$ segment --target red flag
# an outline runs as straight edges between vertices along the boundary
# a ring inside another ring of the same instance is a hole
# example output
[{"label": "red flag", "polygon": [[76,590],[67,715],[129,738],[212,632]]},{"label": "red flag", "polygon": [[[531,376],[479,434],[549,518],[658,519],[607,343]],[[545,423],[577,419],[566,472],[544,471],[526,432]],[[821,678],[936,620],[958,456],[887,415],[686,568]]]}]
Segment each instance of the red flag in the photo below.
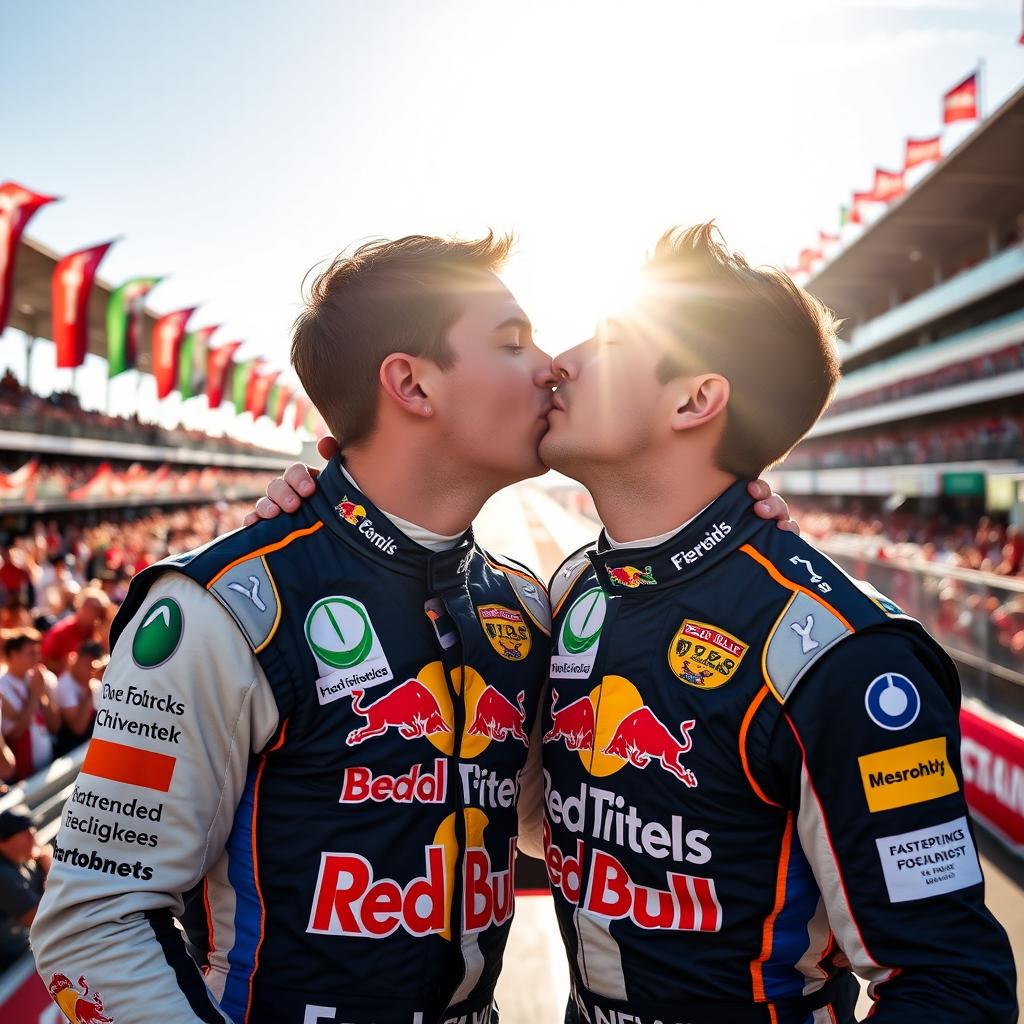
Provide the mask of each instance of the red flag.
[{"label": "red flag", "polygon": [[822,257],[822,253],[819,250],[806,248],[800,251],[798,259],[798,270],[805,273],[810,273],[813,263]]},{"label": "red flag", "polygon": [[154,326],[152,337],[152,369],[157,385],[157,398],[165,399],[178,384],[179,376],[179,361],[180,349],[188,320],[197,306],[168,313],[160,317]]},{"label": "red flag", "polygon": [[864,206],[872,201],[874,197],[874,192],[860,192],[854,191],[852,195],[850,217],[850,223],[860,224],[864,224]]},{"label": "red flag", "polygon": [[245,400],[245,411],[250,411],[253,404],[253,395],[257,380],[265,365],[266,361],[263,357],[257,357],[251,361],[246,385]]},{"label": "red flag", "polygon": [[823,231],[819,230],[819,245],[823,247],[829,245],[840,243],[840,236],[829,234]]},{"label": "red flag", "polygon": [[113,241],[71,253],[57,262],[52,278],[52,320],[53,338],[57,352],[57,368],[73,368],[82,364],[86,355],[88,336],[88,302],[100,262],[113,242]]},{"label": "red flag", "polygon": [[285,385],[280,385],[278,393],[278,403],[275,421],[275,425],[281,426],[283,422],[286,409],[294,390],[293,386]]},{"label": "red flag", "polygon": [[929,162],[939,161],[941,159],[940,136],[936,136],[928,139],[906,139],[905,170]]},{"label": "red flag", "polygon": [[207,360],[207,379],[206,390],[209,408],[214,409],[219,407],[223,400],[228,371],[232,363],[234,354],[243,343],[242,341],[232,341],[216,349],[208,349]]},{"label": "red flag", "polygon": [[295,397],[293,426],[295,430],[301,429],[305,419],[306,414],[312,404],[306,395],[300,393]]},{"label": "red flag", "polygon": [[943,100],[943,122],[948,124],[963,120],[974,120],[978,118],[977,70],[945,94]]},{"label": "red flag", "polygon": [[251,382],[251,389],[246,411],[251,412],[254,420],[258,419],[265,414],[271,388],[279,375],[279,371],[264,375],[255,375]]},{"label": "red flag", "polygon": [[16,252],[21,235],[30,218],[42,206],[56,199],[35,193],[10,180],[0,185],[0,334],[6,328],[13,285],[13,276]]},{"label": "red flag", "polygon": [[872,199],[877,202],[890,202],[903,195],[906,191],[902,172],[894,172],[876,167],[874,189],[871,195]]}]

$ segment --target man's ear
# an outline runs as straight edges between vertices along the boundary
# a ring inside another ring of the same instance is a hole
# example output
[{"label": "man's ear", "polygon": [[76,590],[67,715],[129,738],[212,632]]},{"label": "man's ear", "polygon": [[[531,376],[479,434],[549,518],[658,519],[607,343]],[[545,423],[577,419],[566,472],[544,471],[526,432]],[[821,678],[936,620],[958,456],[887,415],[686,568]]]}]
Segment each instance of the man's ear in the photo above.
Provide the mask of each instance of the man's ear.
[{"label": "man's ear", "polygon": [[730,384],[726,378],[717,374],[706,374],[680,380],[680,388],[671,420],[672,430],[684,430],[707,425],[726,409],[730,394]]},{"label": "man's ear", "polygon": [[379,377],[384,393],[400,410],[419,417],[429,417],[433,412],[427,392],[423,360],[403,353],[392,353],[385,358],[380,367]]}]

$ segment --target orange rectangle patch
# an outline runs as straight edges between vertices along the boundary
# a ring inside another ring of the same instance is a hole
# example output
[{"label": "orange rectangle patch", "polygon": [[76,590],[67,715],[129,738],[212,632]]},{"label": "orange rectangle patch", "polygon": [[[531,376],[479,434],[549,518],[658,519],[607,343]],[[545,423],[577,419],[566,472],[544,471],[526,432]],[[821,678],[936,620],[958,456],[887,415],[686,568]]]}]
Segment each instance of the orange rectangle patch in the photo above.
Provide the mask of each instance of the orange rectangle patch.
[{"label": "orange rectangle patch", "polygon": [[113,781],[165,792],[169,790],[176,761],[175,757],[93,737],[81,768],[83,773]]}]

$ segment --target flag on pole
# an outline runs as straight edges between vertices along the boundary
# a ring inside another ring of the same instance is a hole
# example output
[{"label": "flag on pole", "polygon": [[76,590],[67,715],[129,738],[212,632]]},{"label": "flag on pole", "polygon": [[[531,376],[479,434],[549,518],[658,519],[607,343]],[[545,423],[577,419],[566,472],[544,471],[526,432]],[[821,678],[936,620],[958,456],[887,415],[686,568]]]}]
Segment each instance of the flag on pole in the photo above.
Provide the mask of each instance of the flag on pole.
[{"label": "flag on pole", "polygon": [[19,240],[29,220],[40,207],[56,200],[57,198],[36,193],[12,181],[6,181],[0,187],[0,334],[7,324],[13,287],[13,279],[15,260]]},{"label": "flag on pole", "polygon": [[839,212],[839,224],[840,228],[845,227],[850,221],[850,206],[843,204],[845,205],[840,205]]},{"label": "flag on pole", "polygon": [[297,431],[302,429],[307,412],[311,407],[311,403],[307,396],[303,393],[298,393],[295,398],[294,403],[293,428]]},{"label": "flag on pole", "polygon": [[207,355],[210,338],[220,325],[212,325],[186,334],[182,342],[179,360],[179,389],[182,399],[186,400],[203,393],[206,387]]},{"label": "flag on pole", "polygon": [[180,351],[187,323],[196,306],[167,313],[160,317],[154,327],[152,339],[152,369],[157,385],[157,398],[165,399],[178,384]]},{"label": "flag on pole", "polygon": [[975,120],[979,117],[978,108],[978,72],[974,71],[960,83],[945,93],[943,100],[943,124],[949,124],[963,120]]},{"label": "flag on pole", "polygon": [[851,210],[849,220],[850,223],[864,225],[866,217],[866,206],[874,200],[874,192],[859,192],[855,191],[852,195],[851,206]]},{"label": "flag on pole", "polygon": [[923,164],[941,160],[941,153],[940,144],[941,136],[937,135],[931,138],[921,139],[907,139],[905,157],[904,170],[908,170]]},{"label": "flag on pole", "polygon": [[800,272],[809,274],[814,263],[823,257],[821,251],[816,249],[804,248],[799,254],[797,267]]},{"label": "flag on pole", "polygon": [[871,197],[874,202],[889,203],[905,194],[905,187],[903,173],[876,168],[874,188]]},{"label": "flag on pole", "polygon": [[819,246],[823,249],[828,246],[838,244],[841,240],[839,235],[833,235],[820,230],[819,231]]},{"label": "flag on pole", "polygon": [[138,277],[125,282],[111,294],[107,310],[107,345],[108,377],[112,378],[127,370],[135,368],[143,322],[145,296],[163,279],[160,277]]},{"label": "flag on pole", "polygon": [[88,336],[88,304],[98,267],[106,252],[114,243],[110,241],[97,246],[72,252],[57,262],[52,279],[52,336],[56,347],[58,368],[72,368],[82,365],[87,350]]},{"label": "flag on pole", "polygon": [[231,400],[234,406],[236,415],[240,415],[246,411],[248,391],[248,384],[255,360],[248,360],[243,362],[235,364],[232,377]]},{"label": "flag on pole", "polygon": [[232,365],[234,355],[238,348],[242,345],[242,341],[232,341],[216,349],[209,349],[207,358],[206,391],[209,408],[217,410],[223,401],[228,373]]},{"label": "flag on pole", "polygon": [[266,374],[253,374],[247,405],[247,410],[252,414],[254,421],[267,414],[267,408],[271,389],[279,375],[279,371]]},{"label": "flag on pole", "polygon": [[276,389],[276,402],[272,418],[275,425],[279,427],[283,424],[285,413],[293,392],[293,387],[285,384],[279,384]]}]

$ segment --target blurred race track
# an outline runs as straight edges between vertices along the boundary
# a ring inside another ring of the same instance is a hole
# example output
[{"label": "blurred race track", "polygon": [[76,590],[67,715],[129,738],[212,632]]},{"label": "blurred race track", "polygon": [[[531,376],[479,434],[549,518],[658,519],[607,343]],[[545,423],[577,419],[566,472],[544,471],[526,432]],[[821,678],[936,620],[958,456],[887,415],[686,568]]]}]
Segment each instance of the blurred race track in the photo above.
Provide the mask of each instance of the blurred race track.
[{"label": "blurred race track", "polygon": [[[520,896],[497,993],[502,1024],[558,1024],[562,1021],[569,986],[568,973],[557,931],[552,903],[548,895]],[[476,519],[477,538],[484,547],[527,563],[547,582],[565,555],[594,538],[598,530],[589,520],[573,515],[537,485],[521,484],[495,494]],[[1009,933],[1019,971],[1024,955],[1024,865],[978,828],[979,847],[986,880],[986,902]],[[1024,1002],[1024,983],[1018,975],[1018,999]],[[859,1010],[864,1014],[871,1002],[863,995]]]}]

